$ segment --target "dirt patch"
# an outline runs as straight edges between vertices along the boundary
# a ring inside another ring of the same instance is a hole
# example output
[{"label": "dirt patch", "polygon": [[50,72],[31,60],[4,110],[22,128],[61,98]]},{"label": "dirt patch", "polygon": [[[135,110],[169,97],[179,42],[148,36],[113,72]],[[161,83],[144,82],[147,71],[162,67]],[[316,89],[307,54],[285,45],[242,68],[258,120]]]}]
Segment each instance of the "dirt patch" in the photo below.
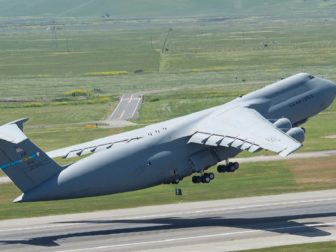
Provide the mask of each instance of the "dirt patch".
[{"label": "dirt patch", "polygon": [[332,156],[334,157],[329,157],[317,159],[299,160],[294,160],[288,161],[289,166],[291,171],[295,177],[296,182],[300,186],[310,185],[314,184],[315,185],[319,185],[322,187],[332,184],[336,185],[336,156]]},{"label": "dirt patch", "polygon": [[324,138],[329,139],[336,139],[336,135],[331,135],[327,136],[322,137]]},{"label": "dirt patch", "polygon": [[137,124],[128,121],[120,120],[116,120],[114,121],[105,121],[97,122],[97,127],[100,128],[118,128],[129,127],[137,125]]}]

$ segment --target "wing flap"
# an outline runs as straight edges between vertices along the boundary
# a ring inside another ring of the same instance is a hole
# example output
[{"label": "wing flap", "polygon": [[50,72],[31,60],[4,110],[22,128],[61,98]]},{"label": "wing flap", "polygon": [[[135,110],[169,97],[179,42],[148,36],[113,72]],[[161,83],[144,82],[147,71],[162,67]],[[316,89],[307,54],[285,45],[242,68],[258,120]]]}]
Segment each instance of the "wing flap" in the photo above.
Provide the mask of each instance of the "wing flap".
[{"label": "wing flap", "polygon": [[197,132],[197,133],[192,136],[188,142],[189,143],[205,144],[208,139],[209,139],[211,135],[206,133]]},{"label": "wing flap", "polygon": [[221,142],[219,141],[222,141],[223,138],[224,137],[220,136],[213,135],[209,137],[206,142],[206,145],[215,146],[219,146],[217,145]]},{"label": "wing flap", "polygon": [[243,107],[237,107],[230,110],[216,112],[207,117],[196,126],[196,132],[190,139],[189,143],[195,143],[213,146],[233,147],[242,150],[247,150],[253,153],[262,149],[265,149],[276,153],[282,156],[287,156],[300,148],[302,144],[281,131],[256,111],[252,109]]},{"label": "wing flap", "polygon": [[230,147],[231,143],[233,143],[235,139],[231,137],[224,137],[224,138],[220,144],[221,146],[226,147]]}]

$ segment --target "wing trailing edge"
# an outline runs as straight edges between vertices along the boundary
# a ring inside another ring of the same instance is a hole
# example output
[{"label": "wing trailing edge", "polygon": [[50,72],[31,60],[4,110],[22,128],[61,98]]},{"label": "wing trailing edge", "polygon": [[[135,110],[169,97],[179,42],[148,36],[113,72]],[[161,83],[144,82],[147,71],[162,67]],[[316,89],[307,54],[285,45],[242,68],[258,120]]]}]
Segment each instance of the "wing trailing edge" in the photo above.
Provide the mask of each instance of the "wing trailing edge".
[{"label": "wing trailing edge", "polygon": [[248,151],[252,153],[256,152],[262,149],[268,150],[276,153],[281,156],[286,157],[300,148],[302,144],[280,130],[256,111],[253,109],[242,107],[238,107],[225,111],[218,111],[205,118],[197,125],[194,133],[190,138],[188,143],[192,143],[213,146],[232,147],[244,151]]}]

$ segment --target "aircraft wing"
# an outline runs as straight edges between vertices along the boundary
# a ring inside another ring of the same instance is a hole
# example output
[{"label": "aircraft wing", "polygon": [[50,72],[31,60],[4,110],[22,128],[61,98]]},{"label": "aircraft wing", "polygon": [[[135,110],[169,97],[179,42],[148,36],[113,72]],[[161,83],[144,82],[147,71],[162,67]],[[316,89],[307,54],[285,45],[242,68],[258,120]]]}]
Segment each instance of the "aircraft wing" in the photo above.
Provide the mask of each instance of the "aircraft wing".
[{"label": "aircraft wing", "polygon": [[190,139],[188,143],[193,143],[214,146],[232,147],[253,152],[263,149],[277,153],[281,156],[285,157],[297,150],[303,145],[283,132],[266,119],[254,109],[243,107],[237,107],[232,109],[224,111],[217,111],[202,120],[196,127],[196,131]]},{"label": "aircraft wing", "polygon": [[116,135],[98,139],[84,143],[63,148],[48,152],[47,155],[51,158],[61,157],[61,158],[65,159],[78,157],[106,150],[118,145],[128,143],[132,141],[141,139],[141,136],[137,137],[130,135],[132,134],[125,133],[124,134]]}]

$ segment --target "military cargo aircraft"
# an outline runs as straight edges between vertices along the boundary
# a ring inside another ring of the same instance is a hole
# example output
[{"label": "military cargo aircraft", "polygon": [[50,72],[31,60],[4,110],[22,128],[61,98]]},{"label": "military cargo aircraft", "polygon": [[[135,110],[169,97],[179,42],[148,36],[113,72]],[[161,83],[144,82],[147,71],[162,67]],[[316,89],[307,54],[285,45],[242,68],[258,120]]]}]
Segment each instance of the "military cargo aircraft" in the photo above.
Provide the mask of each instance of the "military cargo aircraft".
[{"label": "military cargo aircraft", "polygon": [[[239,164],[230,162],[231,158],[243,151],[256,152],[264,149],[286,157],[300,148],[304,142],[305,130],[299,126],[331,105],[336,95],[336,85],[330,81],[307,74],[301,73],[282,80],[251,93],[237,98],[228,103],[181,117],[128,132],[45,153],[31,142],[23,132],[23,125],[27,119],[18,120],[0,127],[0,167],[23,193],[13,202],[25,202],[55,200],[104,195],[141,189],[167,183],[177,183],[185,177],[195,174],[192,178],[193,183],[208,183],[215,178],[213,173],[208,173],[207,169],[223,161],[226,165],[217,165],[218,173],[233,172],[239,168]],[[70,158],[84,156],[88,156],[70,165],[63,167],[54,161],[55,157]]]}]

